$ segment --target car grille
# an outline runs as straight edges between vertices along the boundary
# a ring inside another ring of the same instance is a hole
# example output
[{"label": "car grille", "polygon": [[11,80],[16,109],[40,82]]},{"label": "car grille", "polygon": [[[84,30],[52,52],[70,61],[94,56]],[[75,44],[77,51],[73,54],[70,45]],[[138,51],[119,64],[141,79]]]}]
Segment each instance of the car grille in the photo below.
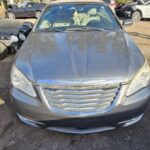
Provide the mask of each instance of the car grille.
[{"label": "car grille", "polygon": [[84,114],[88,115],[88,113],[92,113],[92,114],[100,112],[105,112],[112,108],[112,107],[119,92],[120,88],[120,84],[114,85],[112,85],[107,88],[106,88],[100,86],[82,87],[75,87],[59,89],[58,87],[56,88],[44,88],[42,89],[43,95],[48,104],[53,111],[67,114],[74,115],[72,114],[79,115],[84,115]]}]

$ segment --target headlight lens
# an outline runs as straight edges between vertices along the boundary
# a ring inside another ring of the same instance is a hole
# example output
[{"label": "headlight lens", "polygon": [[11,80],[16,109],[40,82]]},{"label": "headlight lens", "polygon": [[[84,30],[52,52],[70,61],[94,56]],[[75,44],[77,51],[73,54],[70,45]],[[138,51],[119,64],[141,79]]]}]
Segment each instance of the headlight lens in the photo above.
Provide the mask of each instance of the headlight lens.
[{"label": "headlight lens", "polygon": [[129,96],[143,88],[147,86],[148,86],[150,79],[150,69],[148,64],[147,61],[146,61],[144,65],[137,74],[134,78],[129,87],[127,92],[127,96]]},{"label": "headlight lens", "polygon": [[21,90],[23,92],[33,97],[36,97],[36,93],[33,87],[31,82],[18,70],[16,66],[13,65],[11,73],[11,82],[13,86],[17,89]]},{"label": "headlight lens", "polygon": [[17,36],[15,35],[11,35],[10,38],[11,42],[14,43],[18,42],[19,40]]},{"label": "headlight lens", "polygon": [[26,38],[24,34],[20,33],[19,36],[19,38],[23,41],[25,41]]}]

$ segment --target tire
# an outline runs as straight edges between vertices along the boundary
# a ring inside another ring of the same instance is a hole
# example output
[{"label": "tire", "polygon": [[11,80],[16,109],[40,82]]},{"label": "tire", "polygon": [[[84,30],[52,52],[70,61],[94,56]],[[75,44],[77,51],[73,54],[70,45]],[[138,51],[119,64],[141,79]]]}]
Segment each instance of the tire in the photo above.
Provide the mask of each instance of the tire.
[{"label": "tire", "polygon": [[40,11],[36,11],[38,12],[35,12],[35,17],[38,18],[40,16],[41,12]]},{"label": "tire", "polygon": [[17,18],[16,17],[14,13],[10,12],[8,14],[8,18],[13,19]]},{"label": "tire", "polygon": [[4,59],[8,54],[8,49],[4,44],[0,42],[0,60]]},{"label": "tire", "polygon": [[131,17],[135,23],[136,22],[137,22],[141,20],[142,18],[141,12],[139,11],[134,11],[131,16]]}]

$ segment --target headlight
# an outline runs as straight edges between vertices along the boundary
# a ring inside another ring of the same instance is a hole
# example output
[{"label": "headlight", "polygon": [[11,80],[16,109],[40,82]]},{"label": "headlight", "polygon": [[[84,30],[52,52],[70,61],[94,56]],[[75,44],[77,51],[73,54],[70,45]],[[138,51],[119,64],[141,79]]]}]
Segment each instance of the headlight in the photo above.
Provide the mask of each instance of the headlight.
[{"label": "headlight", "polygon": [[18,38],[16,35],[11,35],[10,38],[11,42],[14,43],[18,42],[19,39]]},{"label": "headlight", "polygon": [[18,89],[23,92],[33,97],[36,97],[36,93],[33,87],[31,82],[18,70],[16,66],[13,65],[11,73],[11,82],[13,86],[17,89]]},{"label": "headlight", "polygon": [[127,96],[129,96],[143,88],[147,86],[148,86],[150,79],[150,69],[148,64],[147,61],[146,61],[142,68],[140,70],[134,78],[129,87],[127,92]]},{"label": "headlight", "polygon": [[20,33],[19,36],[19,38],[23,41],[25,41],[26,37],[24,34]]}]

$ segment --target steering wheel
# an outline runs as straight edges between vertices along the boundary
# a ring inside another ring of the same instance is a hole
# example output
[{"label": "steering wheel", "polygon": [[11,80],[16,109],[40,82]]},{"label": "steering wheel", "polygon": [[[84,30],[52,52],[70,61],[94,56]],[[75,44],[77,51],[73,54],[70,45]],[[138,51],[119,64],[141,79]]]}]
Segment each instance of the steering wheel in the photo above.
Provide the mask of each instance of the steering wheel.
[{"label": "steering wheel", "polygon": [[112,24],[111,21],[110,21],[104,17],[102,15],[100,18],[100,21],[96,20],[92,20],[86,24],[88,25],[86,26],[92,26],[102,28],[107,28],[108,26],[108,29],[111,25]]}]

